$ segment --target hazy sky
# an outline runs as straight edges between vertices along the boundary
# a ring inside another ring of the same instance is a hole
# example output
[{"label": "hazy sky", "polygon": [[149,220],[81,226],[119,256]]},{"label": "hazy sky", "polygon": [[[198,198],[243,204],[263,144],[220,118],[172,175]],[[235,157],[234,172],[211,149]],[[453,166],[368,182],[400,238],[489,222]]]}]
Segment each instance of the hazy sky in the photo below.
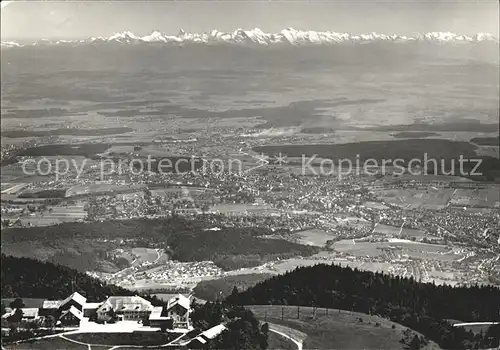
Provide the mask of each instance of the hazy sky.
[{"label": "hazy sky", "polygon": [[258,27],[265,31],[274,32],[289,27],[306,30],[326,30],[356,33],[368,32],[395,33],[407,35],[417,32],[448,31],[463,34],[474,34],[480,32],[490,32],[498,35],[499,27],[499,1],[491,0],[476,1],[472,0],[452,1],[445,0],[403,1],[399,0],[389,1],[374,0],[343,1],[337,0],[325,2],[316,0],[308,1],[242,1],[207,1],[200,1],[48,1],[14,1],[1,9],[1,39],[78,38],[93,36],[108,36],[120,31],[129,30],[138,35],[145,35],[154,30],[176,35],[181,28],[187,31],[196,32],[218,29],[224,31],[231,31],[238,28],[249,29]]}]

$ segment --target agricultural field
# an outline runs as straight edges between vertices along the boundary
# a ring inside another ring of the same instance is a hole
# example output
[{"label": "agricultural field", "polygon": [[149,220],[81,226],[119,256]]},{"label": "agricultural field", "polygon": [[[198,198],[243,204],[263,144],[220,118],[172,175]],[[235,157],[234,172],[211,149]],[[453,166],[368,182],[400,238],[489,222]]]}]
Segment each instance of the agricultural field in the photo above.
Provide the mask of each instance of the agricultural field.
[{"label": "agricultural field", "polygon": [[383,210],[384,209],[388,209],[389,207],[383,204],[378,202],[373,202],[370,201],[366,202],[362,205],[368,208],[375,209]]},{"label": "agricultural field", "polygon": [[47,137],[59,135],[74,136],[105,136],[117,134],[129,133],[135,130],[130,128],[122,127],[120,128],[87,129],[69,128],[50,129],[44,130],[15,130],[6,131],[2,132],[2,137],[13,138],[38,137]]},{"label": "agricultural field", "polygon": [[59,179],[71,179],[76,180],[78,174],[82,175],[90,171],[99,167],[98,161],[87,158],[81,155],[66,155],[31,156],[23,159],[23,161],[2,167],[2,171],[1,178],[2,182],[13,182],[17,183],[21,182],[30,183],[53,181],[56,180],[56,171]]},{"label": "agricultural field", "polygon": [[403,228],[382,224],[376,224],[373,231],[373,234],[379,234],[386,235],[390,237],[394,237],[396,236],[402,238],[402,237],[415,238],[417,239],[422,238],[433,238],[428,235],[423,231],[421,230],[408,228],[403,226]]},{"label": "agricultural field", "polygon": [[[51,175],[43,176],[38,174],[34,165],[33,164],[31,169],[30,166],[26,166],[26,170],[30,172],[29,174],[23,170],[21,163],[16,163],[9,165],[1,167],[0,178],[1,183],[9,183],[13,185],[20,183],[33,183],[47,181],[55,180],[55,176]],[[37,174],[35,175],[29,175],[31,174]]]},{"label": "agricultural field", "polygon": [[471,206],[500,208],[500,188],[497,186],[490,186],[489,188],[483,189],[458,189],[454,191],[450,199],[450,204],[456,206]]},{"label": "agricultural field", "polygon": [[477,149],[476,150],[477,155],[480,156],[487,156],[491,157],[500,158],[500,150],[499,146],[495,146],[479,145]]},{"label": "agricultural field", "polygon": [[29,214],[18,217],[22,225],[29,226],[48,226],[68,222],[79,222],[84,220],[87,215],[84,202],[77,202],[73,204],[65,204],[54,206],[49,206],[43,211]]},{"label": "agricultural field", "polygon": [[364,257],[369,257],[384,256],[398,258],[404,257],[429,260],[430,259],[444,261],[451,261],[460,259],[466,255],[466,251],[454,249],[441,245],[421,243],[403,239],[389,238],[387,242],[368,242],[357,239],[351,240],[343,240],[332,243],[331,247],[334,251],[353,256]]},{"label": "agricultural field", "polygon": [[424,208],[427,209],[438,209],[446,207],[452,196],[455,189],[443,188],[431,188],[423,190],[417,189],[402,189],[396,188],[394,189],[388,189],[378,190],[374,193],[384,202],[408,209]]},{"label": "agricultural field", "polygon": [[213,191],[213,189],[206,188],[184,187],[166,187],[160,188],[152,187],[154,188],[149,187],[152,197],[170,197],[174,194],[178,194],[182,193],[186,195],[194,196],[206,193],[207,192]]},{"label": "agricultural field", "polygon": [[342,214],[337,214],[336,213],[335,218],[337,225],[343,226],[347,226],[360,228],[364,227],[372,225],[371,224],[371,222],[365,219],[360,217]]},{"label": "agricultural field", "polygon": [[109,253],[116,259],[122,258],[127,260],[131,266],[136,266],[138,267],[143,265],[156,263],[160,263],[168,261],[168,256],[163,249],[143,248],[139,248],[123,248],[117,249]]},{"label": "agricultural field", "polygon": [[1,186],[1,193],[4,194],[8,194],[13,195],[17,193],[29,185],[26,183],[20,183],[16,184],[10,183],[2,183]]},{"label": "agricultural field", "polygon": [[67,144],[51,144],[39,145],[27,148],[23,150],[19,153],[19,156],[36,157],[52,157],[49,159],[55,159],[62,156],[69,157],[73,157],[77,156],[82,157],[86,157],[97,154],[102,153],[108,149],[111,145],[104,143],[71,143]]},{"label": "agricultural field", "polygon": [[300,244],[316,246],[320,247],[324,247],[328,241],[333,239],[336,235],[334,233],[330,233],[319,229],[309,229],[309,230],[294,232],[292,236],[295,242]]},{"label": "agricultural field", "polygon": [[92,184],[76,186],[71,187],[67,192],[67,197],[82,195],[95,194],[113,192],[139,192],[145,189],[147,185],[135,185],[131,184],[127,185],[119,185],[107,183],[94,183]]},{"label": "agricultural field", "polygon": [[168,256],[162,249],[140,248],[131,248],[131,252],[136,258],[136,265],[140,264],[144,262],[155,263],[160,263],[168,261]]},{"label": "agricultural field", "polygon": [[[114,154],[126,154],[130,153],[134,151],[134,145],[132,144],[113,144],[111,147],[106,150],[105,154],[109,155]],[[128,141],[131,137],[127,137]]]},{"label": "agricultural field", "polygon": [[216,204],[210,208],[210,212],[216,212],[226,214],[244,214],[248,211],[257,210],[266,210],[273,211],[274,209],[268,205],[264,205],[242,204]]},{"label": "agricultural field", "polygon": [[382,248],[384,247],[384,243],[379,243],[363,242],[355,239],[350,240],[342,240],[334,242],[330,245],[330,249],[334,251],[339,253],[343,253],[347,255],[358,257],[380,257],[384,256],[384,252]]},{"label": "agricultural field", "polygon": [[153,197],[169,197],[173,195],[171,194],[178,194],[183,192],[183,189],[181,188],[161,188],[155,189],[157,188],[153,189],[150,189],[151,195]]}]

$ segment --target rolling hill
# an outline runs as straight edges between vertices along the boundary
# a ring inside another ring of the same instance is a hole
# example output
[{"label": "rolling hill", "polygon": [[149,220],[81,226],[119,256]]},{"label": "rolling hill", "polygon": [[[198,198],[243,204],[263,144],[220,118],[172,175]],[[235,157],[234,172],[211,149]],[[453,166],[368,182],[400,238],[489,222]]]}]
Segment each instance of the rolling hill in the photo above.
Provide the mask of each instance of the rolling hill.
[{"label": "rolling hill", "polygon": [[456,319],[468,321],[497,321],[500,317],[500,289],[492,286],[456,287],[419,283],[412,279],[408,279],[332,265],[319,264],[311,267],[302,267],[286,274],[268,279],[245,291],[229,295],[228,302],[246,305],[304,305],[349,310],[383,317],[419,332],[445,349],[453,349],[474,347],[491,348],[500,345],[500,334],[498,325],[491,327],[483,336],[476,336],[472,333],[452,326],[446,319]]},{"label": "rolling hill", "polygon": [[408,347],[411,342],[417,335],[422,349],[439,349],[438,344],[427,340],[424,336],[401,325],[380,317],[354,312],[342,310],[322,308],[268,305],[247,306],[259,319],[274,324],[280,325],[284,327],[283,333],[288,333],[297,340],[301,340],[304,349],[401,349]]}]

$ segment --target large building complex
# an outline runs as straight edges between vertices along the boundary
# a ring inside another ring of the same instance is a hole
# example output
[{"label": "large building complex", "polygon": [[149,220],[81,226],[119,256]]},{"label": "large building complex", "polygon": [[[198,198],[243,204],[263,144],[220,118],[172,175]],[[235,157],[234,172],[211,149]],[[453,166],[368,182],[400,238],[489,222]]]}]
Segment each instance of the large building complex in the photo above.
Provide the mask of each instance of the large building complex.
[{"label": "large building complex", "polygon": [[[191,298],[180,294],[176,295],[169,300],[166,307],[154,306],[147,300],[139,296],[110,296],[105,301],[88,303],[86,298],[77,291],[63,300],[44,300],[39,308],[21,308],[23,321],[38,321],[42,323],[46,317],[53,317],[57,325],[78,327],[84,322],[112,323],[122,321],[135,321],[158,328],[180,332],[188,331],[192,329],[189,318],[191,311]],[[17,310],[12,310],[1,317],[7,321]]]}]

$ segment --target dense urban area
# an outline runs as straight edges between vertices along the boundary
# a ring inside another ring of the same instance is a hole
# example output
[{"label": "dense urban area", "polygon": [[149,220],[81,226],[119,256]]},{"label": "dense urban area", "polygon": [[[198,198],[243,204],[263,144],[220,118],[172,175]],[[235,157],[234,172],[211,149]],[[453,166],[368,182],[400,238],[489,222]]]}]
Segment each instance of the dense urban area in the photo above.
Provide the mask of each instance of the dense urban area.
[{"label": "dense urban area", "polygon": [[[2,229],[16,230],[54,225],[62,228],[72,222],[87,223],[108,221],[144,219],[159,221],[175,217],[204,222],[206,235],[214,235],[227,228],[267,228],[257,235],[262,240],[287,241],[295,245],[308,247],[295,256],[260,257],[244,264],[227,264],[220,260],[176,261],[169,242],[156,242],[146,237],[127,239],[118,234],[111,238],[99,238],[107,246],[114,248],[104,252],[104,259],[110,263],[88,273],[105,281],[133,289],[158,289],[193,288],[198,282],[227,275],[257,273],[283,273],[297,266],[306,266],[322,262],[339,264],[413,278],[419,281],[463,285],[488,283],[499,284],[500,214],[499,185],[495,183],[471,181],[463,178],[440,175],[386,175],[348,174],[341,177],[304,174],[298,164],[288,159],[280,164],[251,150],[263,141],[237,136],[203,138],[202,134],[190,134],[188,141],[178,140],[104,147],[104,152],[78,160],[85,165],[83,173],[69,172],[55,180],[53,174],[38,177],[35,183],[2,183]],[[138,173],[128,163],[146,152],[175,152],[186,157],[203,147],[224,155],[225,161],[244,166],[237,171],[211,166],[212,157],[204,156],[205,168],[193,171],[165,172],[151,171]],[[47,155],[55,168],[56,157],[50,158],[51,153],[59,150],[35,143],[18,150],[16,154],[35,154],[16,158],[18,162],[8,166],[19,171],[23,164]],[[122,171],[106,172],[102,175],[100,162],[109,160],[122,164]],[[6,239],[3,251],[16,252],[20,243]],[[84,148],[99,148],[99,144],[78,144],[75,153],[87,152]],[[300,136],[277,138],[279,142],[292,142]],[[76,149],[70,145],[61,145],[62,153]],[[62,256],[60,261],[77,261],[76,257]],[[12,147],[6,147],[3,155],[8,158],[12,153]],[[240,151],[243,143],[248,151]]]}]

